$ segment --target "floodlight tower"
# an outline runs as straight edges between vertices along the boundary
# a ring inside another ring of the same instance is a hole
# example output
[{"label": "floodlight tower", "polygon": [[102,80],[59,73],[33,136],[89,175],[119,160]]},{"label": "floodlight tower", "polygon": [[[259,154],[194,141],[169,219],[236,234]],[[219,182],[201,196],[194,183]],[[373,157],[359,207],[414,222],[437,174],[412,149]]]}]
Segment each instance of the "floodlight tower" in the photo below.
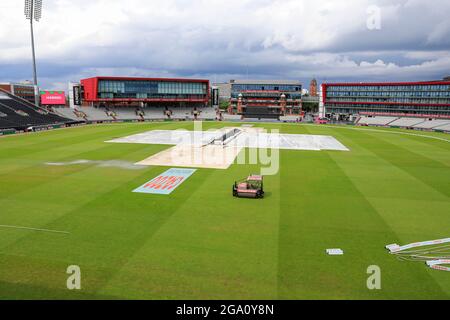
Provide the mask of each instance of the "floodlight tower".
[{"label": "floodlight tower", "polygon": [[37,22],[41,19],[42,15],[42,0],[25,0],[25,9],[24,14],[25,12],[26,19],[30,20],[31,40],[32,53],[33,71],[33,76],[35,96],[35,105],[39,105],[38,85],[37,78],[36,64],[35,53],[34,40],[33,19]]}]

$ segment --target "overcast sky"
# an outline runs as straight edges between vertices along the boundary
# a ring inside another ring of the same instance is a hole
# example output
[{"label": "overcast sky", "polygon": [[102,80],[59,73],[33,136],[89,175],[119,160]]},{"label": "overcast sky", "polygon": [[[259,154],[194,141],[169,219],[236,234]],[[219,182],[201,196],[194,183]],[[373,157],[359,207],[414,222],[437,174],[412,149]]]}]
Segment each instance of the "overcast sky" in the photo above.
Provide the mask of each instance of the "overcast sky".
[{"label": "overcast sky", "polygon": [[[312,77],[322,81],[371,81],[436,80],[450,74],[450,0],[199,0],[44,0],[43,19],[35,25],[36,48],[39,82],[44,89],[67,89],[67,81],[77,81],[82,78],[99,75],[146,76],[169,76],[207,78],[213,81],[227,81],[231,79],[299,79],[307,87]],[[29,25],[25,19],[22,0],[0,0],[0,82],[32,79]]]}]

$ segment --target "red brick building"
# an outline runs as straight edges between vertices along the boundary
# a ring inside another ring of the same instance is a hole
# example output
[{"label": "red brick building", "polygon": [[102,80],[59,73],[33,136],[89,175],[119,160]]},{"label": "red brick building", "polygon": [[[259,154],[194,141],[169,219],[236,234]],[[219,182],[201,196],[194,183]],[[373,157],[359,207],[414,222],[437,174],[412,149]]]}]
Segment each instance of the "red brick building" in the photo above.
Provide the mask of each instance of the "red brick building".
[{"label": "red brick building", "polygon": [[310,84],[309,95],[313,97],[317,97],[318,95],[318,88],[317,81],[316,79],[312,79]]}]

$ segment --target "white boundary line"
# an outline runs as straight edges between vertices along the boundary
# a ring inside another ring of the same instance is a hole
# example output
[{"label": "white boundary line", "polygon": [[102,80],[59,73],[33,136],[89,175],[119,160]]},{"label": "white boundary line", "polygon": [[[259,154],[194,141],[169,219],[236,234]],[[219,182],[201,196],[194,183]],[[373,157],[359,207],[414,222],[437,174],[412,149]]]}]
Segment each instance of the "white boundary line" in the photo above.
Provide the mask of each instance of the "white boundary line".
[{"label": "white boundary line", "polygon": [[35,231],[46,232],[55,233],[66,234],[70,234],[69,232],[63,231],[53,230],[47,229],[43,229],[27,227],[20,226],[4,225],[0,225],[0,228],[5,228],[18,229]]}]

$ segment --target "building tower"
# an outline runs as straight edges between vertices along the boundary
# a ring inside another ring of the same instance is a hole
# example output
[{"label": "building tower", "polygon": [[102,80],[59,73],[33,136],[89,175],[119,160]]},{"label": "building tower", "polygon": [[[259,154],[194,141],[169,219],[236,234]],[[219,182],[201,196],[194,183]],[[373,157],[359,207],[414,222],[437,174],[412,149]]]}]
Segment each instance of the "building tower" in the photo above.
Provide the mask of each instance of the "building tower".
[{"label": "building tower", "polygon": [[310,84],[310,88],[309,92],[310,96],[315,97],[319,96],[318,95],[317,85],[317,81],[316,79],[312,79]]},{"label": "building tower", "polygon": [[237,108],[237,112],[238,114],[242,114],[243,112],[243,95],[241,94],[239,94]]},{"label": "building tower", "polygon": [[286,99],[286,95],[283,93],[280,98],[281,114],[282,116],[286,115],[286,104],[287,106]]}]

